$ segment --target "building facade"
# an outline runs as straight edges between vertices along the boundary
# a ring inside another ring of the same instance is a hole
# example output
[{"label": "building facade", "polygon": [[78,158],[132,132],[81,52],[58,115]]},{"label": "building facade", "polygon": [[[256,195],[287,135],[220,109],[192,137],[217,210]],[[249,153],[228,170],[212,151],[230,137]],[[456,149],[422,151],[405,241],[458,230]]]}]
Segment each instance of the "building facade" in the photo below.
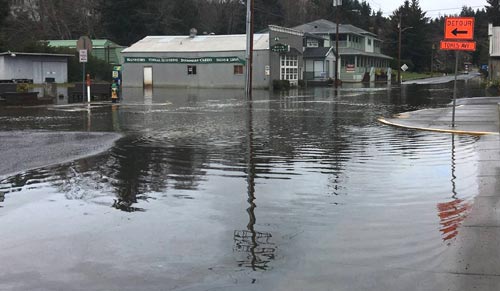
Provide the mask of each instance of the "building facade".
[{"label": "building facade", "polygon": [[489,28],[488,32],[489,36],[489,80],[500,80],[500,27],[495,27],[491,24],[489,24]]},{"label": "building facade", "polygon": [[[122,52],[124,59],[122,70],[123,86],[128,87],[175,87],[198,88],[245,88],[246,58],[246,35],[192,35],[188,36],[149,36],[134,44]],[[273,80],[288,80],[292,84],[296,84],[302,79],[303,63],[302,33],[291,29],[271,25],[268,32],[254,35],[253,72],[253,88],[262,89],[272,88]]]},{"label": "building facade", "polygon": [[[339,24],[339,60],[337,64],[339,72],[339,79],[345,82],[359,82],[363,80],[367,74],[370,76],[370,81],[374,81],[377,74],[390,72],[390,65],[391,57],[382,54],[381,49],[382,41],[374,34],[354,26],[347,24]],[[321,19],[295,27],[293,29],[304,33],[307,39],[305,44],[306,48],[324,47],[328,48],[335,47],[336,43],[336,36],[337,24],[323,19]],[[311,37],[307,38],[307,34],[322,37],[321,41],[315,40]],[[333,71],[330,68],[329,72]]]},{"label": "building facade", "polygon": [[37,53],[29,53],[7,52],[4,53],[0,53],[0,80],[5,82],[16,81],[31,82],[37,84],[42,84],[47,82],[56,83],[68,83],[68,58],[74,55]]}]

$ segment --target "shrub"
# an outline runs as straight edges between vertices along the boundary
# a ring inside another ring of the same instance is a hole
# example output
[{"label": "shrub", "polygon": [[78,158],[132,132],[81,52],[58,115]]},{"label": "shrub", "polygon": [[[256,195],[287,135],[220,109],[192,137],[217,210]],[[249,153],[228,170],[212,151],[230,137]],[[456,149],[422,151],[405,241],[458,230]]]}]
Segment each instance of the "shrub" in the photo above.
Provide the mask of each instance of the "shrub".
[{"label": "shrub", "polygon": [[290,82],[287,80],[273,80],[273,90],[280,91],[286,91],[290,89]]},{"label": "shrub", "polygon": [[20,93],[24,93],[29,91],[30,87],[30,85],[26,83],[21,83],[17,84],[16,88],[16,92]]}]

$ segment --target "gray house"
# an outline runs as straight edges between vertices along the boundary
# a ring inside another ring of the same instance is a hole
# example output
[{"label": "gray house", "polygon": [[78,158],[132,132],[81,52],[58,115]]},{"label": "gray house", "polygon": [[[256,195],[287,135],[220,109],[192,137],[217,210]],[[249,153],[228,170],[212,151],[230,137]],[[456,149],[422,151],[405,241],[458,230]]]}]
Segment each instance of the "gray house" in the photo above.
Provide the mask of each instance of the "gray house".
[{"label": "gray house", "polygon": [[[374,34],[354,26],[347,24],[339,24],[339,60],[337,64],[339,71],[339,78],[345,82],[357,82],[362,81],[366,73],[369,73],[372,81],[375,81],[375,74],[389,71],[390,62],[392,58],[381,53],[381,45],[382,41]],[[327,48],[335,47],[336,41],[336,32],[337,24],[327,20],[321,19],[295,27],[293,29],[304,33],[306,40],[305,46],[306,50],[310,48],[326,47]],[[308,58],[311,53],[314,57],[315,70],[319,62],[318,55],[320,51],[309,52],[306,54]],[[333,69],[326,70],[326,67],[323,74],[328,73],[329,75]],[[321,40],[313,39],[310,35],[323,38]],[[310,65],[306,64],[307,70],[306,72],[311,72]],[[329,55],[325,55],[324,59],[325,65]],[[309,73],[307,77],[311,78]]]},{"label": "gray house", "polygon": [[68,58],[74,55],[60,54],[34,53],[5,52],[0,54],[0,81],[16,81],[31,82],[37,84],[41,84],[47,82],[64,83],[68,83]]},{"label": "gray house", "polygon": [[[123,51],[124,63],[122,68],[123,72],[123,87],[180,87],[203,88],[244,88],[245,84],[246,59],[246,35],[193,35],[187,36],[148,36]],[[268,32],[254,35],[253,84],[253,88],[271,88],[273,80],[288,80],[293,84],[297,84],[302,75],[303,63],[302,33],[288,28],[274,26],[270,26]]]}]

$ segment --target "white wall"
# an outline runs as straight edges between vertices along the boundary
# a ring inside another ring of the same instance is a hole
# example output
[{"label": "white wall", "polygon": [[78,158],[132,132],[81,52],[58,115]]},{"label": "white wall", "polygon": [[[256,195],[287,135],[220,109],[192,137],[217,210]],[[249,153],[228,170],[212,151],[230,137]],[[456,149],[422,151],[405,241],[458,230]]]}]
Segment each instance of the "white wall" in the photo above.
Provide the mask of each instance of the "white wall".
[{"label": "white wall", "polygon": [[500,27],[494,27],[490,24],[489,30],[490,42],[490,56],[499,57],[500,57]]},{"label": "white wall", "polygon": [[2,74],[0,74],[0,79],[4,80],[17,79],[30,79],[36,84],[40,84],[45,82],[45,78],[54,78],[56,83],[67,83],[68,79],[67,59],[64,57],[26,56],[18,55],[14,57],[10,56],[5,56],[1,57],[0,65],[2,70]]}]

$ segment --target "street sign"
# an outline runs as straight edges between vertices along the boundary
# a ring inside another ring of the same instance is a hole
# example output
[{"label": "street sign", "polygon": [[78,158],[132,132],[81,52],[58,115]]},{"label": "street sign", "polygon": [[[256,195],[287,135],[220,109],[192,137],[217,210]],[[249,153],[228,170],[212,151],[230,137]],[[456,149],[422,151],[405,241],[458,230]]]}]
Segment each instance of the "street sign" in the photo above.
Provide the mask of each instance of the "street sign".
[{"label": "street sign", "polygon": [[443,50],[447,50],[466,51],[476,51],[476,42],[472,41],[441,41],[440,45],[440,49]]},{"label": "street sign", "polygon": [[83,50],[87,50],[90,53],[92,51],[93,45],[92,41],[89,37],[85,36],[83,36],[79,38],[77,42],[77,51]]},{"label": "street sign", "polygon": [[410,68],[405,64],[401,67],[401,71],[402,70],[405,72]]},{"label": "street sign", "polygon": [[474,28],[475,18],[471,17],[449,17],[445,19],[445,33],[444,38],[448,40],[473,40],[474,36]]},{"label": "street sign", "polygon": [[84,49],[80,50],[79,51],[79,59],[80,63],[87,63],[88,61],[88,51]]}]

